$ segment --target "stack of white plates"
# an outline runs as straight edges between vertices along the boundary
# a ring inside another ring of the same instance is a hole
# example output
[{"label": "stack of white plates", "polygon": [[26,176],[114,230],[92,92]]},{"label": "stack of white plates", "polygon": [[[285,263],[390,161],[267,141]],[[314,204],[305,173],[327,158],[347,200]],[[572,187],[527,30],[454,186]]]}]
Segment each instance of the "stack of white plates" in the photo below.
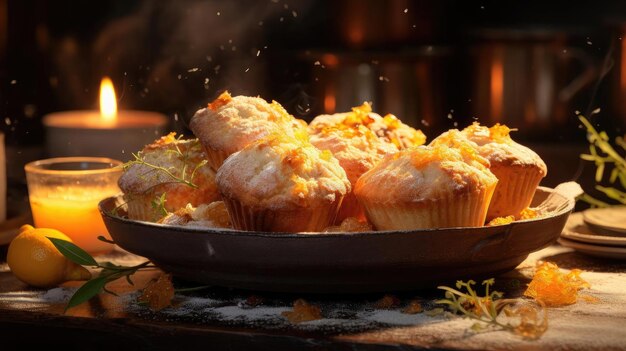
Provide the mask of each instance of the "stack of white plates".
[{"label": "stack of white plates", "polygon": [[619,259],[626,259],[626,206],[619,206],[615,207],[592,209],[577,213],[571,215],[558,241],[562,245],[576,250],[582,253],[594,256]]}]

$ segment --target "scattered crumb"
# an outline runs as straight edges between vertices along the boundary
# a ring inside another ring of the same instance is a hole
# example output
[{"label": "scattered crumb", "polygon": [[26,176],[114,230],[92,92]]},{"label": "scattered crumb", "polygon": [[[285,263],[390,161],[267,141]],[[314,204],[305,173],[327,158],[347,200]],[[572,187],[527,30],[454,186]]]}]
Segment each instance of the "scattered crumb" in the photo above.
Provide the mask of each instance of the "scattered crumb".
[{"label": "scattered crumb", "polygon": [[320,308],[316,306],[308,304],[305,300],[299,299],[294,302],[292,311],[286,311],[281,313],[281,315],[288,319],[292,323],[299,323],[309,321],[317,320],[322,318]]},{"label": "scattered crumb", "polygon": [[163,309],[172,305],[172,300],[174,296],[174,289],[171,275],[167,274],[161,274],[156,280],[152,280],[143,290],[142,294],[138,298],[138,302],[147,304],[152,310],[158,311]]},{"label": "scattered crumb", "polygon": [[407,314],[415,314],[420,313],[423,311],[422,306],[420,300],[413,300],[408,303],[410,304],[403,309],[402,308],[402,313]]},{"label": "scattered crumb", "polygon": [[400,303],[400,301],[396,296],[390,295],[385,295],[384,297],[379,300],[375,303],[375,308],[380,309],[390,309],[398,307]]}]

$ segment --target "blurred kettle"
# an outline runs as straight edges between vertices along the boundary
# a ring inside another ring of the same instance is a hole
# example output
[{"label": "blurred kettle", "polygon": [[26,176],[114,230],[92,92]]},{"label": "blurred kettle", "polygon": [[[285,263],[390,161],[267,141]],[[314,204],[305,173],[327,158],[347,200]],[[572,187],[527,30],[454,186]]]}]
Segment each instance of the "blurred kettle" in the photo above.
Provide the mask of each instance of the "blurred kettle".
[{"label": "blurred kettle", "polygon": [[582,90],[592,84],[598,75],[598,62],[582,49],[568,46],[568,35],[564,32],[553,30],[524,30],[500,29],[477,31],[477,40],[472,46],[470,52],[472,68],[472,112],[474,117],[485,124],[504,123],[510,127],[519,128],[517,135],[540,138],[550,135],[556,130],[564,128],[574,128],[578,125],[575,117],[573,99]]}]

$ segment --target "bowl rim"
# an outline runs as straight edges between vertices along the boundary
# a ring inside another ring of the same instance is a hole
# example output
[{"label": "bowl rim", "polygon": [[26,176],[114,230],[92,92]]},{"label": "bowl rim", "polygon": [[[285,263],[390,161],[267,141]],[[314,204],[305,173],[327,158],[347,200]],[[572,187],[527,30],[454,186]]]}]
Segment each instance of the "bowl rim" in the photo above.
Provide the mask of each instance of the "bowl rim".
[{"label": "bowl rim", "polygon": [[557,217],[572,211],[575,205],[575,200],[564,196],[558,193],[552,188],[544,187],[541,186],[536,189],[552,194],[563,197],[568,203],[566,207],[550,215],[536,218],[521,220],[506,224],[494,226],[437,228],[419,229],[376,231],[358,232],[269,232],[247,231],[225,228],[201,228],[177,226],[130,219],[117,216],[113,214],[108,210],[104,208],[107,203],[122,198],[121,194],[103,199],[98,203],[98,208],[102,216],[120,222],[131,225],[138,225],[146,227],[152,227],[159,230],[165,230],[177,232],[181,234],[202,235],[226,235],[231,236],[234,234],[241,236],[271,238],[287,238],[310,239],[345,237],[366,237],[382,235],[413,235],[418,232],[431,234],[438,232],[496,231],[507,230],[511,230],[513,226],[519,225],[524,223],[541,221],[550,218]]}]

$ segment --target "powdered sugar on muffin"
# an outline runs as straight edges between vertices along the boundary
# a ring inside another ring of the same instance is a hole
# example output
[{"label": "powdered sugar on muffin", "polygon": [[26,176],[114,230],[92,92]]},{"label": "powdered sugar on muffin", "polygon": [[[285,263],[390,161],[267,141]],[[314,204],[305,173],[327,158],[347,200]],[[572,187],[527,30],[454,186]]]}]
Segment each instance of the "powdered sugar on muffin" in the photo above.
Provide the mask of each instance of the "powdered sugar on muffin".
[{"label": "powdered sugar on muffin", "polygon": [[216,175],[218,187],[229,209],[235,228],[247,230],[291,231],[319,231],[332,223],[343,197],[351,188],[345,172],[329,151],[321,151],[309,143],[306,137],[302,136],[295,138],[279,134],[272,135],[247,146],[227,159]]},{"label": "powdered sugar on muffin", "polygon": [[355,189],[355,194],[364,207],[368,218],[379,230],[429,228],[463,226],[478,226],[483,225],[491,196],[498,181],[486,166],[487,162],[477,154],[467,153],[441,145],[433,147],[422,146],[408,149],[387,157],[358,180]]},{"label": "powdered sugar on muffin", "polygon": [[129,208],[129,216],[134,219],[154,221],[162,216],[154,205],[165,194],[162,205],[164,210],[172,212],[184,207],[190,202],[194,207],[204,203],[210,203],[220,198],[215,181],[215,174],[206,163],[206,155],[197,139],[184,140],[175,138],[175,133],[171,133],[148,145],[136,155],[136,159],[125,164],[124,171],[118,182]]},{"label": "powdered sugar on muffin", "polygon": [[394,144],[397,148],[402,149],[421,145],[425,143],[426,139],[425,135],[419,130],[417,130],[401,122],[398,118],[391,114],[388,114],[384,117],[372,112],[371,106],[367,101],[360,106],[352,108],[352,111],[347,113],[339,113],[331,115],[321,115],[315,118],[309,125],[309,132],[314,135],[319,130],[332,126],[340,125],[351,126],[363,125],[369,129],[383,141]]},{"label": "powdered sugar on muffin", "polygon": [[264,137],[273,132],[279,131],[291,136],[306,126],[305,122],[294,118],[278,103],[274,101],[270,103],[259,97],[236,96],[232,97],[228,92],[224,92],[214,101],[205,108],[198,110],[191,120],[190,127],[194,134],[199,138],[209,157],[209,162],[214,170],[218,169],[226,157],[235,152],[240,150],[248,144]]}]

